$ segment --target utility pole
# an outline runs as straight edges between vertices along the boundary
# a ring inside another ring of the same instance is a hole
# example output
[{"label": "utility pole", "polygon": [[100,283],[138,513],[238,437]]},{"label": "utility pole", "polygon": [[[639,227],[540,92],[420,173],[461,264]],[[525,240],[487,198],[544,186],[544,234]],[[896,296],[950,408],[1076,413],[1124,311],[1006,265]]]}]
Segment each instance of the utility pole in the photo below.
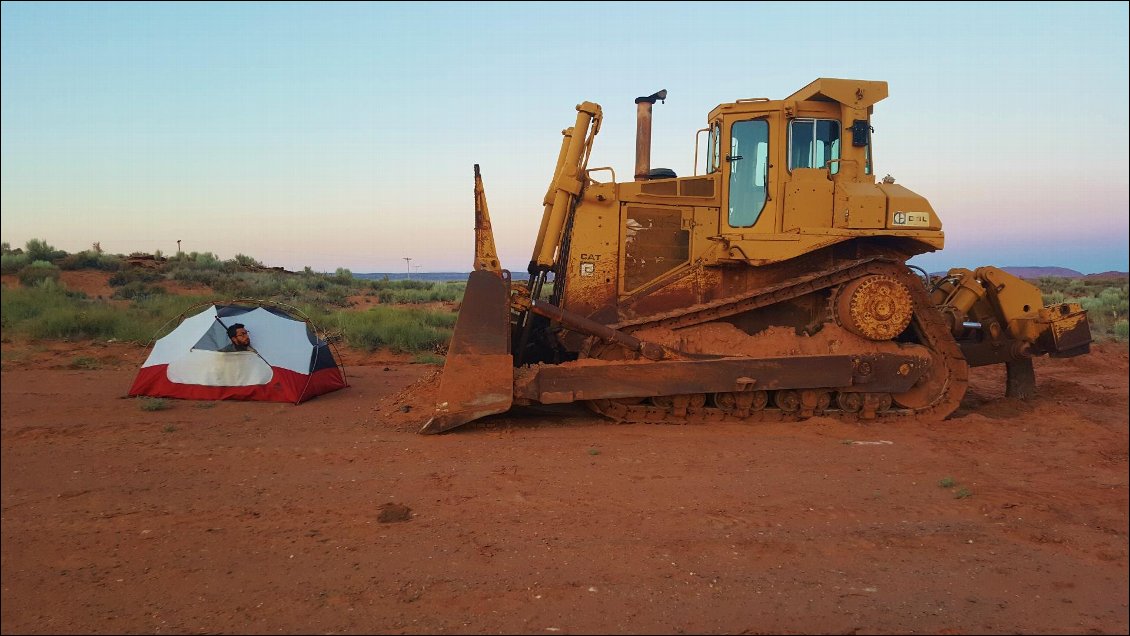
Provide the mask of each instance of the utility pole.
[{"label": "utility pole", "polygon": [[409,281],[411,278],[411,268],[410,261],[412,260],[411,257],[403,257],[403,260],[406,260],[407,268],[407,277]]}]

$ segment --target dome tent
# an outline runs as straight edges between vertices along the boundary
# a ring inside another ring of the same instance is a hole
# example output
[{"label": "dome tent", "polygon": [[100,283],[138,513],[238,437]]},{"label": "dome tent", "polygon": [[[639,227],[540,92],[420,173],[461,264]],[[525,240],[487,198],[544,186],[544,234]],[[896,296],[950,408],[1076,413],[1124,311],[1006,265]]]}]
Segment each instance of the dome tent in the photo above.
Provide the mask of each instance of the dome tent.
[{"label": "dome tent", "polygon": [[[343,370],[327,341],[319,339],[310,321],[296,309],[267,301],[239,299],[222,303],[212,302],[195,305],[178,316],[179,324],[166,335],[155,340],[127,395],[206,400],[248,400],[298,403],[349,386]],[[251,335],[252,351],[220,352],[230,342],[226,328],[237,323],[243,324]]]}]

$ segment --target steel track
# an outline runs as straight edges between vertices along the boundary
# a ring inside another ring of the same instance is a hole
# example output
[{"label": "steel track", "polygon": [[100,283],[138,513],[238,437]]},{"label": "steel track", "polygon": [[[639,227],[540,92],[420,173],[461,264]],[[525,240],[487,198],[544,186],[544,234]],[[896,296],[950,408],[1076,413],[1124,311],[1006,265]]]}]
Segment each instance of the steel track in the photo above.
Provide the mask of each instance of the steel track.
[{"label": "steel track", "polygon": [[[918,408],[894,408],[877,412],[876,417],[887,419],[910,418],[928,421],[940,421],[957,409],[968,385],[968,365],[941,314],[933,306],[920,280],[900,261],[882,258],[854,261],[749,295],[691,307],[638,320],[622,322],[612,326],[628,332],[655,327],[679,328],[716,320],[787,301],[818,291],[831,288],[861,276],[886,275],[902,282],[911,293],[914,309],[911,325],[918,342],[934,352],[933,363],[943,365],[936,377],[939,387],[928,404]],[[589,408],[613,420],[628,422],[681,424],[718,422],[747,422],[800,421],[810,416],[770,407],[745,413],[724,410],[710,406],[664,407],[651,404],[630,404],[609,400],[586,401]],[[830,408],[811,414],[849,421],[871,419],[859,413]],[[834,393],[836,388],[830,387],[824,390]]]}]

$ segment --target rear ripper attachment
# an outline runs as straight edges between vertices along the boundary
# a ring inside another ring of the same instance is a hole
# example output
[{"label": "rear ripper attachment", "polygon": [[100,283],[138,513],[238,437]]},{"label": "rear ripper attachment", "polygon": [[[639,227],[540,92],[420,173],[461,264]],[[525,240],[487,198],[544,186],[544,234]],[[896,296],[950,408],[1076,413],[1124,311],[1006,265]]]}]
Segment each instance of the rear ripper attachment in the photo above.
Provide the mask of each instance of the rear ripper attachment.
[{"label": "rear ripper attachment", "polygon": [[[522,404],[581,403],[616,421],[664,423],[790,421],[822,416],[853,420],[908,418],[921,421],[943,420],[958,407],[968,385],[970,365],[1005,364],[1009,396],[1027,397],[1035,393],[1034,355],[1070,356],[1087,353],[1091,339],[1086,313],[1076,304],[1043,305],[1039,289],[997,268],[955,269],[934,280],[911,272],[910,257],[943,248],[942,222],[927,200],[888,177],[876,182],[870,133],[873,105],[887,96],[886,82],[820,78],[783,100],[747,99],[719,105],[709,113],[694,175],[679,177],[669,169],[651,167],[651,127],[654,104],[667,98],[666,90],[637,99],[636,161],[633,181],[616,183],[612,168],[587,168],[593,142],[603,118],[601,107],[588,101],[578,105],[575,124],[565,130],[524,285],[514,285],[498,261],[479,166],[475,166],[475,258],[444,368],[435,411],[419,432],[435,434]],[[612,172],[612,182],[597,182],[593,173]]]}]

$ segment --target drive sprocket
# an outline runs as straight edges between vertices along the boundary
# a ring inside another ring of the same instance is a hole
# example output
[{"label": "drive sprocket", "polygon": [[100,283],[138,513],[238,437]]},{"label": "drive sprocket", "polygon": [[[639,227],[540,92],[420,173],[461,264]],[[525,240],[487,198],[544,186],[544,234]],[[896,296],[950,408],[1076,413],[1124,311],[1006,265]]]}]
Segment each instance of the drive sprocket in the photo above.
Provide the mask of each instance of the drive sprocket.
[{"label": "drive sprocket", "polygon": [[873,274],[847,282],[838,289],[833,300],[833,312],[837,323],[852,333],[871,340],[880,341],[893,339],[905,330],[910,323],[915,308],[910,292],[903,283],[887,275]]}]

